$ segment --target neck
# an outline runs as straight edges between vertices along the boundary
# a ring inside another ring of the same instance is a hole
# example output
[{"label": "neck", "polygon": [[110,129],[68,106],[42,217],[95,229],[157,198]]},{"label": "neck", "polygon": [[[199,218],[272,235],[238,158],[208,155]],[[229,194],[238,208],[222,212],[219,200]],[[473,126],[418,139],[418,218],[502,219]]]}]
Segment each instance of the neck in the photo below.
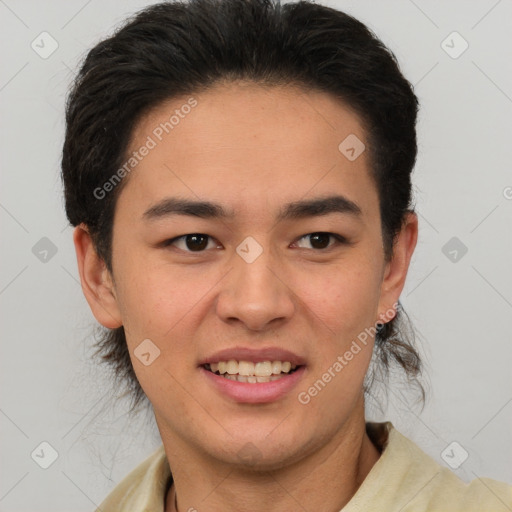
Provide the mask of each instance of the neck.
[{"label": "neck", "polygon": [[174,481],[166,497],[165,512],[180,512],[198,510],[202,512],[212,512],[222,510],[228,512],[282,512],[300,508],[307,510],[339,511],[349,502],[381,454],[370,440],[366,432],[363,412],[356,421],[350,421],[327,443],[310,455],[291,465],[270,471],[233,468],[222,463],[213,463],[205,457],[202,459],[182,445],[179,440],[162,437],[172,472]]}]

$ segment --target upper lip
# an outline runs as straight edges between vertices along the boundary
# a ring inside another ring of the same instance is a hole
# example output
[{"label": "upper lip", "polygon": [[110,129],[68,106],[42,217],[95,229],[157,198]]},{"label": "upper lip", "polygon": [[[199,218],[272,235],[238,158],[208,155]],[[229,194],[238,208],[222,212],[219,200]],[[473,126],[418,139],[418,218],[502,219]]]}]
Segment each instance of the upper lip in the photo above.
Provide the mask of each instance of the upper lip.
[{"label": "upper lip", "polygon": [[222,350],[204,358],[199,364],[200,366],[211,363],[217,363],[220,361],[229,361],[229,360],[257,362],[270,361],[288,361],[292,364],[300,366],[305,364],[305,359],[290,351],[281,348],[271,347],[256,349],[241,347],[234,347]]}]

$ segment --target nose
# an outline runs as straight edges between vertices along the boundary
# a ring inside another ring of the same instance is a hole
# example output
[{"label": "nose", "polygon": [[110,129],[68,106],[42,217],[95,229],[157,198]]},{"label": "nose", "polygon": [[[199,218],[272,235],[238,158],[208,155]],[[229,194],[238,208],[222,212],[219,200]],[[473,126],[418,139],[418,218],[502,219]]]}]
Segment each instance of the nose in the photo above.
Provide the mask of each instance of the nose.
[{"label": "nose", "polygon": [[242,322],[248,330],[262,331],[270,327],[274,328],[279,322],[283,323],[293,316],[295,309],[294,293],[286,283],[286,278],[275,260],[270,257],[269,251],[265,251],[254,261],[249,263],[237,254],[232,257],[234,266],[222,282],[222,288],[219,293],[216,306],[218,316],[227,323]]}]

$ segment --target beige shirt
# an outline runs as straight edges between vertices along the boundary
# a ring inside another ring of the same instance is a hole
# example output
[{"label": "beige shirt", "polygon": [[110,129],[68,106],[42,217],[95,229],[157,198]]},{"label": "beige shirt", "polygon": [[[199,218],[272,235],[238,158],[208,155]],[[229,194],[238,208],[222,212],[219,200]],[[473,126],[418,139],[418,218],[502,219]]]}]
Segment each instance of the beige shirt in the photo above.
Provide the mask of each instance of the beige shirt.
[{"label": "beige shirt", "polygon": [[[382,454],[350,501],[343,507],[342,512],[479,512],[512,512],[512,486],[486,478],[477,478],[467,485],[446,467],[441,466],[433,459],[422,451],[417,445],[397,431],[389,421],[384,423],[367,423],[367,431],[372,441],[380,450]],[[164,512],[165,495],[171,480],[170,468],[162,446],[121,481],[99,507],[96,512]]]}]

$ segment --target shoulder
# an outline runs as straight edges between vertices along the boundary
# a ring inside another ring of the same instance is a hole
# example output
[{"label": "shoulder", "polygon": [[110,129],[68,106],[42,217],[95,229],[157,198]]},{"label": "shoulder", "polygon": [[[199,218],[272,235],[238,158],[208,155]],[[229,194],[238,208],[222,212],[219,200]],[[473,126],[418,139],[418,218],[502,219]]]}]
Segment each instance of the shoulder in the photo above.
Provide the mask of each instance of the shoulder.
[{"label": "shoulder", "polygon": [[165,453],[163,445],[162,445],[134,469],[116,486],[98,508],[96,512],[132,512],[136,510],[144,511],[149,510],[153,512],[164,512],[164,501],[167,488],[172,479],[168,462]]},{"label": "shoulder", "polygon": [[376,445],[381,447],[382,454],[352,499],[342,511],[347,512],[366,510],[401,510],[401,512],[483,512],[506,512],[512,510],[512,486],[493,480],[479,477],[467,484],[447,467],[442,466],[424,452],[411,440],[396,430],[390,422],[384,423],[367,423],[367,433]]}]

